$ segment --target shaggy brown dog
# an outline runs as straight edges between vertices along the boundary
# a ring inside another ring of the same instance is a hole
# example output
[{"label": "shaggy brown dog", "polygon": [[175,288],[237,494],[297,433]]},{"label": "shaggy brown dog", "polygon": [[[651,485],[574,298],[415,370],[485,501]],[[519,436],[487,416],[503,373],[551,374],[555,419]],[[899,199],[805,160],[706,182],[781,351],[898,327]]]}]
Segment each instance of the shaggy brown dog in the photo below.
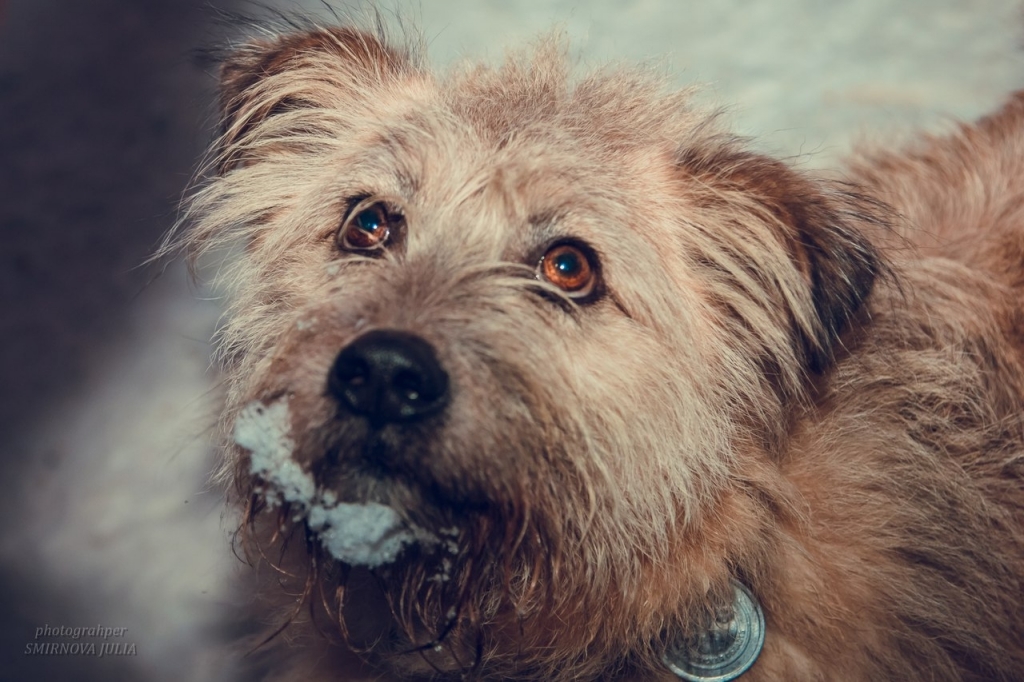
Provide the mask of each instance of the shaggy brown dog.
[{"label": "shaggy brown dog", "polygon": [[648,74],[616,70],[574,79],[557,44],[510,58],[503,66],[432,75],[411,52],[352,28],[311,28],[250,41],[222,64],[223,129],[210,180],[194,194],[186,243],[194,253],[241,242],[223,277],[233,296],[221,343],[230,388],[223,419],[230,442],[222,472],[245,516],[242,535],[262,566],[267,677],[300,680],[444,678],[669,680],[708,650],[737,639],[737,583],[747,587],[764,613],[764,647],[743,680],[1021,680],[1024,668],[1024,94],[973,127],[853,162],[851,183],[827,182],[746,150],[707,114]]}]

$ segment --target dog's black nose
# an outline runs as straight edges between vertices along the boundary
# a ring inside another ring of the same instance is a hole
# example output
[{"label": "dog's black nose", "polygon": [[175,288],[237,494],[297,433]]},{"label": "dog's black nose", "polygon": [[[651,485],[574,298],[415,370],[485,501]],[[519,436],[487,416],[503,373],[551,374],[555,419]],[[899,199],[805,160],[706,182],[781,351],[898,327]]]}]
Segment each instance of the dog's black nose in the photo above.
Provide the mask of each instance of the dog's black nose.
[{"label": "dog's black nose", "polygon": [[357,415],[365,416],[375,428],[391,423],[411,422],[438,412],[449,401],[448,377],[439,362],[432,346],[419,336],[395,330],[373,330],[359,337],[340,352],[331,368],[328,380],[328,390],[344,408]]}]

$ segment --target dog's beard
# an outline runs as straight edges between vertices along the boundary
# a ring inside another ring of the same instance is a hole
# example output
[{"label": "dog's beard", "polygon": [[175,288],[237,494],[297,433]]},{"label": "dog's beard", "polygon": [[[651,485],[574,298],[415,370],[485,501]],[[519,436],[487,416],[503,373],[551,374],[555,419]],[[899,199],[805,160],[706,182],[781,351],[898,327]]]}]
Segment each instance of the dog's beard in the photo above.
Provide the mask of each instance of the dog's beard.
[{"label": "dog's beard", "polygon": [[[304,548],[303,577],[299,579],[291,562],[278,568],[290,573],[315,619],[340,635],[349,647],[376,661],[385,660],[410,672],[464,672],[503,658],[512,666],[518,653],[503,650],[511,640],[523,644],[521,633],[548,629],[532,627],[530,621],[559,610],[559,582],[565,531],[554,523],[561,515],[550,513],[552,486],[537,486],[527,467],[508,467],[482,475],[479,466],[439,471],[431,463],[452,461],[456,451],[479,451],[503,439],[527,450],[534,461],[570,461],[566,452],[551,452],[551,443],[567,443],[569,439],[526,438],[521,428],[513,441],[508,434],[489,434],[488,444],[467,441],[465,434],[451,438],[369,429],[357,420],[334,417],[298,430],[299,438],[291,439],[287,418],[276,423],[253,424],[255,409],[265,418],[283,403],[255,403],[243,409],[236,422],[235,441],[249,452],[238,492],[248,498],[242,535],[247,547],[272,564],[283,564],[286,544]],[[560,504],[570,505],[573,495],[566,486]],[[505,458],[522,458],[526,453],[503,452]],[[308,472],[296,462],[311,462]],[[262,440],[251,432],[263,428]]]},{"label": "dog's beard", "polygon": [[292,574],[302,590],[298,603],[307,604],[324,633],[339,632],[346,645],[375,662],[385,660],[410,671],[463,672],[494,663],[495,655],[514,660],[514,653],[499,651],[514,638],[501,636],[510,629],[531,632],[531,622],[556,608],[559,559],[550,530],[541,531],[536,517],[522,509],[480,510],[459,514],[433,509],[434,518],[448,518],[450,525],[440,527],[438,541],[407,544],[393,561],[371,567],[348,564],[337,559],[289,503],[270,508],[262,494],[253,494],[247,507],[242,536],[247,545],[272,564],[283,564],[287,545],[292,542],[305,549],[301,578],[292,562],[277,567]]}]

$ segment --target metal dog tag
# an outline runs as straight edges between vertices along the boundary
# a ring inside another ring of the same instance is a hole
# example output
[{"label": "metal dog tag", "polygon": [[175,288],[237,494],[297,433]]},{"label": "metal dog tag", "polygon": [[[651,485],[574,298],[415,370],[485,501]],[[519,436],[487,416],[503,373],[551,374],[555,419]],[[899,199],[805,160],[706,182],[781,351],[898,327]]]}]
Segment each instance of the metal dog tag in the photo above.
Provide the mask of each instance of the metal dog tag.
[{"label": "metal dog tag", "polygon": [[737,679],[753,665],[762,649],[765,636],[765,623],[762,609],[748,588],[733,580],[734,598],[732,603],[717,610],[711,623],[703,631],[691,634],[666,652],[662,662],[678,677],[689,682],[727,682]]}]

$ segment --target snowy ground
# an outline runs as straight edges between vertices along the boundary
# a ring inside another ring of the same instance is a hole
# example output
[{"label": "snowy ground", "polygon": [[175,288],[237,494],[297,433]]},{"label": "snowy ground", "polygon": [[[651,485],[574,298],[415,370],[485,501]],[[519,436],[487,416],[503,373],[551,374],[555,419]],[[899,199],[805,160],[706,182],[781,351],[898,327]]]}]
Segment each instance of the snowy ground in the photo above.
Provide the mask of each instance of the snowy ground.
[{"label": "snowy ground", "polygon": [[[174,219],[175,204],[207,139],[212,81],[190,58],[190,51],[216,39],[210,6],[231,7],[231,0],[0,0],[0,339],[0,473],[6,485],[0,509],[0,680],[229,680],[217,654],[228,581],[238,561],[230,554],[219,498],[204,482],[213,460],[202,433],[213,421],[216,376],[209,368],[209,338],[220,312],[175,264],[154,281],[154,269],[136,268]],[[439,66],[466,56],[497,59],[507,45],[518,45],[557,24],[567,31],[582,65],[655,58],[683,84],[705,83],[710,100],[730,105],[737,130],[757,138],[760,149],[792,157],[805,166],[828,167],[856,138],[889,139],[910,126],[944,127],[953,118],[981,115],[1024,81],[1024,65],[1018,51],[1024,18],[1017,0],[852,0],[841,4],[818,0],[659,0],[578,2],[514,0],[396,3],[404,19],[421,27]],[[26,656],[30,642],[70,642],[69,637],[35,637],[37,627],[118,626],[129,630],[116,642],[136,645],[135,657]]]}]

